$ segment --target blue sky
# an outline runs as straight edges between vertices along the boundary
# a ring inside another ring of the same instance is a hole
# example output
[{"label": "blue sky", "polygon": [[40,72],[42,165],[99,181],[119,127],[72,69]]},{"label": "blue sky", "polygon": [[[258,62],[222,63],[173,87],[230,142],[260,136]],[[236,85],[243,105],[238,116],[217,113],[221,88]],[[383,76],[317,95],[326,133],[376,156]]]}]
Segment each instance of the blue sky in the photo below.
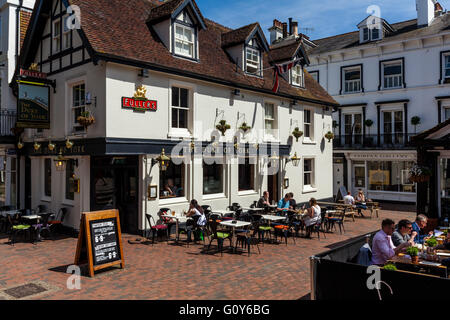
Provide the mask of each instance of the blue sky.
[{"label": "blue sky", "polygon": [[[196,0],[199,7],[205,17],[231,28],[237,28],[258,21],[268,37],[268,29],[275,18],[283,22],[290,17],[299,22],[299,28],[314,28],[314,31],[308,34],[312,39],[316,39],[356,30],[356,25],[370,14],[366,13],[368,6],[377,5],[381,10],[381,17],[392,23],[416,18],[415,0],[297,0],[227,0],[223,1],[213,0]],[[446,9],[450,9],[450,0],[440,0],[441,5]]]}]

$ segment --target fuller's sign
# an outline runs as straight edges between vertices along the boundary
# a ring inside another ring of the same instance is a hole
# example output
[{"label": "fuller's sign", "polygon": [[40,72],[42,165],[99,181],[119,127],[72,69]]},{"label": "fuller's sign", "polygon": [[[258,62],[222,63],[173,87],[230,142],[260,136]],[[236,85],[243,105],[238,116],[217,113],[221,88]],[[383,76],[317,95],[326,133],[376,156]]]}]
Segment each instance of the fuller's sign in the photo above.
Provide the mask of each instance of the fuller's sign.
[{"label": "fuller's sign", "polygon": [[146,90],[144,86],[141,86],[137,88],[133,98],[123,97],[122,100],[122,108],[127,109],[132,109],[138,111],[156,111],[157,109],[157,101],[147,99],[146,96]]}]

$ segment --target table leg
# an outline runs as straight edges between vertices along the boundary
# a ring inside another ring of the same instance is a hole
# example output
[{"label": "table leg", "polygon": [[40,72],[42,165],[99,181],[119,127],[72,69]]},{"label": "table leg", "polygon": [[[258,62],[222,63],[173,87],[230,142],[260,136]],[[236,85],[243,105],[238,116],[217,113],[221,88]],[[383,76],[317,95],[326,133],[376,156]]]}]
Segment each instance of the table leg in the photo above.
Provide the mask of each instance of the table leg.
[{"label": "table leg", "polygon": [[176,243],[178,243],[179,239],[179,221],[177,218],[176,223]]}]

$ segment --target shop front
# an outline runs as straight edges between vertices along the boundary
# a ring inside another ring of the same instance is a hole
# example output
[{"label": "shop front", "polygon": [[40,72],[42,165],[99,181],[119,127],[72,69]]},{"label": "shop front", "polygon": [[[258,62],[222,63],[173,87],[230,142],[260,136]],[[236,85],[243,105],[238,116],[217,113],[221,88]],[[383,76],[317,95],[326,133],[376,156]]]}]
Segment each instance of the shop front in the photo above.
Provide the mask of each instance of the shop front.
[{"label": "shop front", "polygon": [[417,159],[415,151],[405,151],[401,152],[397,151],[395,153],[383,151],[357,151],[345,153],[346,163],[347,180],[348,190],[355,194],[360,190],[364,191],[368,198],[375,200],[386,201],[416,202],[416,184],[410,181],[409,171],[414,165]]}]

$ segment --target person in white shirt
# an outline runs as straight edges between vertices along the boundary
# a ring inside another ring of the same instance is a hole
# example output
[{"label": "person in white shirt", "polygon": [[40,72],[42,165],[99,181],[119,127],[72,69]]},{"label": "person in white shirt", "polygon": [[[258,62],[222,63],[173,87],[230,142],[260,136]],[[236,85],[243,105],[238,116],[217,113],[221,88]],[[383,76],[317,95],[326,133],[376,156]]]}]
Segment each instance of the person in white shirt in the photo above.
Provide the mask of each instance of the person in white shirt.
[{"label": "person in white shirt", "polygon": [[[198,204],[197,200],[193,199],[194,200],[191,200],[189,209],[186,215],[188,217],[198,217],[196,225],[193,225],[193,229],[195,229],[199,226],[205,226],[206,224],[206,217],[204,213],[203,208]],[[190,243],[191,239],[191,230],[188,230],[188,240]],[[197,238],[197,234],[194,234],[195,238]],[[195,239],[196,241],[199,239]],[[188,222],[187,225],[189,225]]]},{"label": "person in white shirt", "polygon": [[344,202],[344,204],[351,205],[355,205],[355,200],[353,196],[352,197],[351,192],[347,192],[349,193],[343,198]]},{"label": "person in white shirt", "polygon": [[310,206],[311,207],[306,210],[305,211],[306,215],[303,219],[304,223],[307,228],[307,233],[306,237],[309,238],[310,236],[310,231],[308,227],[315,225],[321,222],[321,209],[319,205],[318,206],[317,201],[315,198],[311,198],[309,202]]}]

